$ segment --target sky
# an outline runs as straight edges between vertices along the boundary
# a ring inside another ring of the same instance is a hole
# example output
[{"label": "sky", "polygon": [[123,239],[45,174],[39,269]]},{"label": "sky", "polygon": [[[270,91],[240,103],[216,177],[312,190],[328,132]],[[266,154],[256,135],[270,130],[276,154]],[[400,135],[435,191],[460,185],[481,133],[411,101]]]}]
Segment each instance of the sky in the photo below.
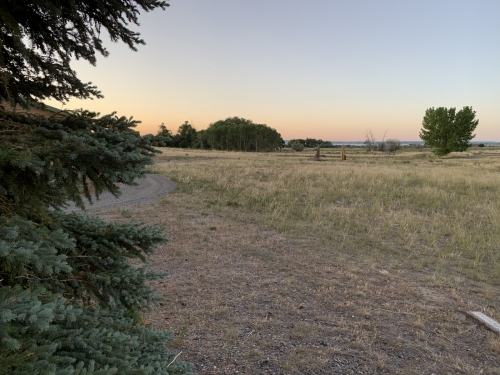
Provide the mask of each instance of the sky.
[{"label": "sky", "polygon": [[53,101],[46,103],[64,109],[84,108],[106,114],[112,112],[143,121],[137,128],[142,134],[156,133],[161,123],[174,132],[187,120],[198,130],[206,129],[211,123],[233,116],[242,117],[275,128],[284,139],[307,138],[340,141],[363,140],[368,128],[379,141],[383,137],[404,140],[418,140],[426,108],[472,106],[479,120],[475,140],[500,141],[500,21],[500,0],[422,0],[308,0],[171,0],[169,8],[141,14],[139,27],[133,26],[147,43],[134,52],[122,43],[113,43],[104,38],[110,54],[108,58],[99,57],[95,67],[85,62],[75,60],[73,67],[82,81],[90,81],[101,90],[105,98],[81,101],[73,99],[64,105]]}]

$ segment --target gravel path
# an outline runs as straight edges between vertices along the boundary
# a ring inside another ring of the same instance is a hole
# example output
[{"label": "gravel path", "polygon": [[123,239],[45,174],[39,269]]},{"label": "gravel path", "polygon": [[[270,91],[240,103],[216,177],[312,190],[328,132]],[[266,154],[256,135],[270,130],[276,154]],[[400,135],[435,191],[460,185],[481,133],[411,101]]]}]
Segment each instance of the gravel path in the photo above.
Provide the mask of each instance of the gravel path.
[{"label": "gravel path", "polygon": [[[117,199],[111,193],[103,193],[98,200],[93,199],[93,204],[86,204],[86,211],[93,211],[108,210],[118,208],[123,208],[133,206],[138,204],[151,202],[161,199],[168,193],[172,191],[176,188],[176,184],[172,181],[163,176],[156,174],[148,174],[143,178],[137,179],[138,186],[121,185],[121,194]],[[82,211],[73,204],[64,210],[66,213]]]}]

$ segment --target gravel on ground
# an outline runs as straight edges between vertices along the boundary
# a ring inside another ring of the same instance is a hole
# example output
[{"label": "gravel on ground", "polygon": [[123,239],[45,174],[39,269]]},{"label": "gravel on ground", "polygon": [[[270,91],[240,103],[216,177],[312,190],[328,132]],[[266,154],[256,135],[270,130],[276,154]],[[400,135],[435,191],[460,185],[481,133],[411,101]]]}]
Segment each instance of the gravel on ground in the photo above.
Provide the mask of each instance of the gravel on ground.
[{"label": "gravel on ground", "polygon": [[[109,210],[119,208],[125,208],[134,206],[145,203],[149,203],[161,199],[168,193],[176,189],[176,184],[172,181],[163,176],[156,174],[147,174],[144,178],[136,179],[137,185],[134,186],[122,184],[120,187],[121,195],[115,198],[111,193],[104,193],[100,195],[99,200],[95,200],[91,203],[86,200],[85,211],[94,211]],[[64,211],[67,213],[82,211],[76,205],[70,204]]]}]

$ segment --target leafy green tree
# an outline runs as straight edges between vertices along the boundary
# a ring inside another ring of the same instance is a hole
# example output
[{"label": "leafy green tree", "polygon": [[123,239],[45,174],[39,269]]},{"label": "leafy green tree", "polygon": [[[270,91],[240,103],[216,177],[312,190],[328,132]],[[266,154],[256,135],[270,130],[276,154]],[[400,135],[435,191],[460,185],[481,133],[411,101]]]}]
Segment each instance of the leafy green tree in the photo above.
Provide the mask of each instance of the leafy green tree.
[{"label": "leafy green tree", "polygon": [[427,109],[422,122],[422,128],[420,132],[420,138],[424,141],[427,146],[431,147],[436,155],[443,156],[455,151],[461,152],[465,151],[471,146],[470,142],[475,136],[474,131],[477,126],[479,121],[475,119],[476,112],[470,107],[466,106],[457,112],[455,108],[448,109],[444,107],[434,108]]},{"label": "leafy green tree", "polygon": [[[85,214],[64,213],[69,201],[80,207],[107,191],[119,195],[119,183],[133,184],[135,179],[143,176],[155,153],[150,137],[142,137],[134,129],[137,121],[113,115],[102,116],[86,111],[72,112],[62,119],[23,116],[0,108],[0,372],[15,374],[164,374],[191,374],[192,365],[180,361],[164,346],[171,334],[140,325],[138,317],[160,298],[150,284],[164,275],[148,268],[145,261],[158,245],[167,242],[161,229],[153,226],[122,223],[108,223]],[[95,88],[80,82],[69,66],[71,58],[82,58],[95,63],[95,51],[107,55],[99,37],[101,29],[106,29],[113,40],[122,40],[133,48],[142,42],[136,33],[126,28],[127,22],[136,22],[139,9],[148,10],[166,6],[165,2],[153,1],[54,2],[41,0],[30,2],[4,1],[0,3],[1,28],[0,99],[27,106],[32,102],[50,97],[63,100],[71,96],[84,97],[100,95]]]},{"label": "leafy green tree", "polygon": [[319,139],[307,138],[305,140],[305,147],[308,148],[315,148],[319,145],[323,143],[323,140]]},{"label": "leafy green tree", "polygon": [[210,148],[210,144],[208,142],[205,132],[205,130],[201,130],[196,133],[196,148],[207,149],[205,148]]},{"label": "leafy green tree", "polygon": [[149,134],[148,137],[151,138],[151,144],[158,147],[168,147],[172,146],[173,141],[173,137],[169,129],[167,129],[163,122],[160,126],[159,124],[159,129],[156,135]]},{"label": "leafy green tree", "polygon": [[167,129],[163,122],[160,126],[159,124],[159,129],[157,135],[162,135],[160,136],[172,138],[172,134],[169,129]]},{"label": "leafy green tree", "polygon": [[305,147],[305,140],[303,139],[292,139],[288,141],[288,146],[291,147],[292,143],[293,143],[297,142],[301,144]]},{"label": "leafy green tree", "polygon": [[188,148],[196,146],[197,140],[196,130],[188,121],[184,121],[186,122],[180,126],[177,133],[176,137],[176,141],[179,147],[184,148]]},{"label": "leafy green tree", "polygon": [[234,117],[212,123],[204,132],[204,136],[212,148],[223,150],[248,151],[270,151],[280,149],[283,145],[283,141],[280,134],[274,129],[264,124],[256,124],[249,120],[237,117]]}]

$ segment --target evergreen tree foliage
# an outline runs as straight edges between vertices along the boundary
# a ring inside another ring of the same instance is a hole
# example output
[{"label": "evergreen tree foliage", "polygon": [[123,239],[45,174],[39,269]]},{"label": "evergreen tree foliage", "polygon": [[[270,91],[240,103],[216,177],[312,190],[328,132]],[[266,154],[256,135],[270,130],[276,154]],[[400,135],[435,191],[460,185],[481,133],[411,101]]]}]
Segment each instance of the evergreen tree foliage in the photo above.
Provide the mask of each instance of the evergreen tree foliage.
[{"label": "evergreen tree foliage", "polygon": [[168,5],[165,1],[155,0],[133,0],[73,1],[61,0],[51,1],[47,0],[29,1],[1,0],[0,5],[0,82],[0,101],[5,100],[13,104],[19,104],[26,107],[32,102],[50,98],[65,101],[72,97],[86,98],[102,96],[98,89],[90,83],[84,83],[80,81],[70,65],[72,59],[83,59],[95,66],[97,52],[108,57],[108,52],[104,46],[101,36],[107,34],[113,42],[122,41],[134,51],[137,46],[144,43],[139,34],[127,27],[131,23],[138,25],[139,10],[148,12],[158,8],[165,9]]},{"label": "evergreen tree foliage", "polygon": [[456,108],[452,108],[448,109],[444,107],[434,108],[427,109],[422,122],[422,128],[420,132],[420,138],[424,141],[427,146],[431,147],[436,155],[443,156],[455,151],[460,152],[466,151],[471,145],[470,142],[475,136],[474,131],[477,126],[479,121],[475,119],[476,112],[470,107],[465,106],[463,109],[456,112]]},{"label": "evergreen tree foliage", "polygon": [[[177,360],[165,346],[171,335],[140,324],[137,318],[160,298],[150,284],[164,274],[148,269],[146,259],[158,245],[167,242],[161,229],[147,225],[108,223],[85,214],[64,213],[69,201],[82,208],[84,199],[90,201],[106,191],[119,196],[119,183],[134,184],[135,179],[143,177],[156,152],[150,136],[141,137],[134,129],[137,121],[113,114],[105,116],[82,110],[70,113],[61,119],[17,115],[2,108],[0,112],[0,374],[56,374],[60,375],[115,374],[192,374],[192,365]],[[89,83],[82,83],[69,65],[72,58],[83,59],[95,65],[96,53],[108,54],[99,37],[105,30],[113,41],[122,41],[135,51],[136,45],[144,43],[136,32],[127,28],[129,23],[137,23],[139,10],[147,11],[168,6],[165,2],[156,0],[54,1],[5,1],[0,2],[0,100],[26,107],[46,97],[64,101],[70,97],[100,97],[100,92]]]},{"label": "evergreen tree foliage", "polygon": [[270,151],[280,149],[283,145],[283,141],[280,134],[274,129],[262,124],[256,124],[249,120],[237,117],[234,117],[212,123],[204,132],[204,136],[212,148],[222,150],[249,151]]},{"label": "evergreen tree foliage", "polygon": [[94,113],[83,111],[76,112],[61,120],[28,117],[0,111],[0,373],[24,374],[29,373],[64,374],[191,374],[191,365],[175,360],[174,355],[167,350],[165,344],[171,334],[141,325],[129,317],[136,312],[145,312],[158,298],[150,282],[162,277],[162,273],[148,269],[147,264],[131,266],[130,259],[145,260],[157,245],[167,242],[161,230],[153,226],[104,222],[100,219],[82,214],[66,214],[63,210],[68,201],[83,205],[81,193],[89,200],[105,191],[119,195],[118,183],[133,184],[135,179],[144,175],[146,166],[151,163],[155,151],[146,137],[142,137],[133,129],[137,121],[112,115],[101,117]]}]

